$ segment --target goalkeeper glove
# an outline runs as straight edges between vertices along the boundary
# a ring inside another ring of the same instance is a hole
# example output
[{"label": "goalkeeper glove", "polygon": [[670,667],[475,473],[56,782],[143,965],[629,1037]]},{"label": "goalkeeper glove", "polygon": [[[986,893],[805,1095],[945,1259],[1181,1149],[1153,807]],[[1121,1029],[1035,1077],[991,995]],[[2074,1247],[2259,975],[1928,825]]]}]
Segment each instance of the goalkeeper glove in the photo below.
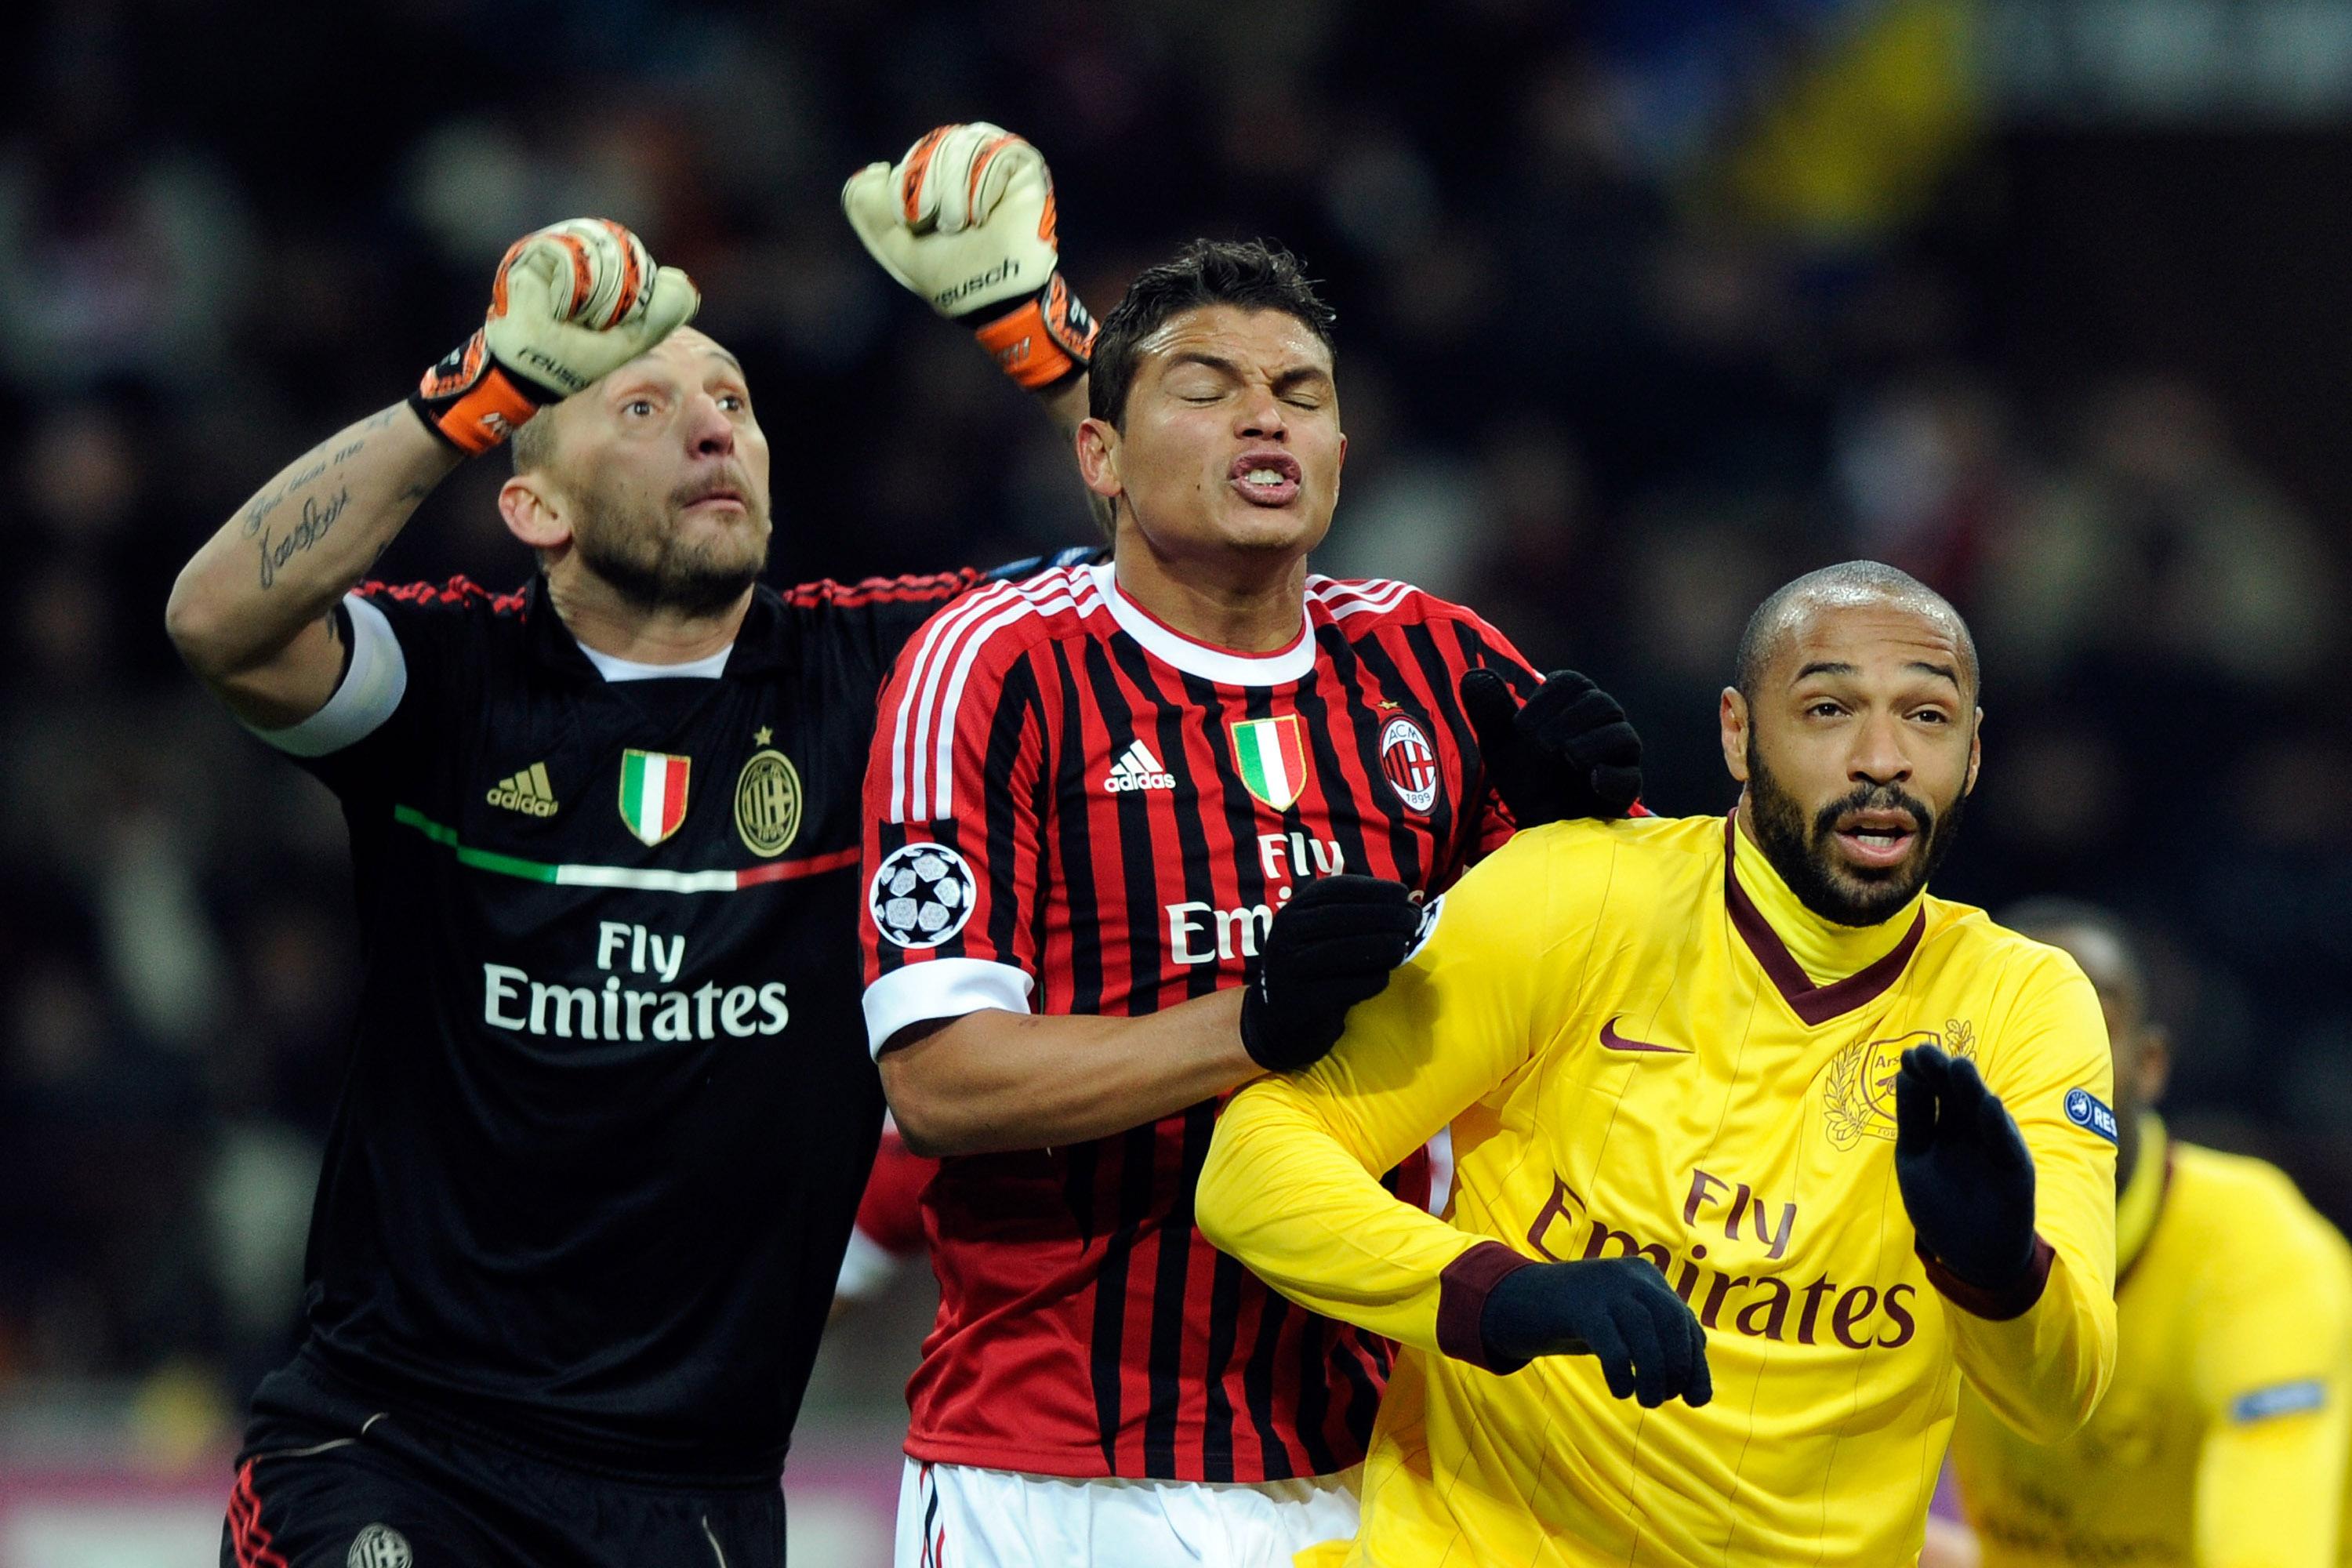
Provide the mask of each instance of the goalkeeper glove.
[{"label": "goalkeeper glove", "polygon": [[1963,1285],[1998,1298],[2029,1285],[2040,1247],[2034,1227],[2035,1168],[2021,1131],[2000,1101],[1984,1084],[1973,1062],[1926,1045],[1904,1051],[1896,1081],[1895,1175],[1922,1253]]},{"label": "goalkeeper glove", "polygon": [[1423,912],[1402,883],[1358,875],[1339,875],[1308,880],[1275,916],[1244,995],[1240,1020],[1241,1040],[1253,1060],[1273,1071],[1297,1070],[1323,1058],[1343,1032],[1348,1010],[1384,990],[1391,970],[1402,962],[1421,927]]},{"label": "goalkeeper glove", "polygon": [[1641,743],[1620,704],[1580,672],[1553,671],[1524,706],[1518,704],[1501,674],[1483,667],[1465,672],[1459,682],[1461,700],[1476,738],[1487,778],[1520,828],[1559,820],[1626,816],[1642,792]]},{"label": "goalkeeper glove", "polygon": [[1056,208],[1050,173],[1039,151],[1024,139],[985,121],[940,126],[917,142],[897,165],[873,163],[852,176],[842,189],[843,210],[868,252],[899,283],[926,300],[937,313],[971,330],[1009,377],[1031,391],[1055,387],[1087,370],[1097,326],[1057,270]]},{"label": "goalkeeper glove", "polygon": [[610,219],[575,218],[542,228],[514,243],[499,264],[484,326],[425,373],[409,400],[427,426],[466,453],[478,454],[496,447],[544,406],[578,392],[654,346],[694,315],[700,299],[688,277],[676,268],[656,268],[641,239]]},{"label": "goalkeeper glove", "polygon": [[1524,1266],[1506,1275],[1491,1289],[1481,1311],[1480,1331],[1489,1366],[1499,1372],[1515,1371],[1539,1354],[1594,1355],[1614,1398],[1634,1397],[1643,1408],[1655,1408],[1677,1394],[1694,1407],[1710,1403],[1712,1389],[1703,1328],[1650,1258],[1627,1257]]}]

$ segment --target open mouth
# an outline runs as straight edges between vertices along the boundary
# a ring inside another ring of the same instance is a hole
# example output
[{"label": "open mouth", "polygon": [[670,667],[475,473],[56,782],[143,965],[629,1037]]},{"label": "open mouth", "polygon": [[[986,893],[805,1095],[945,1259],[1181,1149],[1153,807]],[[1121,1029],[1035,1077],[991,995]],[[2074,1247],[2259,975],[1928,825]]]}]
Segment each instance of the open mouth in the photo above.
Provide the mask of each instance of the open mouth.
[{"label": "open mouth", "polygon": [[1303,476],[1299,463],[1286,452],[1276,449],[1259,449],[1236,457],[1229,470],[1229,485],[1252,505],[1272,508],[1286,506],[1299,495]]},{"label": "open mouth", "polygon": [[1908,812],[1892,809],[1868,809],[1848,813],[1839,819],[1832,832],[1853,861],[1869,868],[1889,868],[1899,864],[1908,857],[1917,835],[1917,824]]}]

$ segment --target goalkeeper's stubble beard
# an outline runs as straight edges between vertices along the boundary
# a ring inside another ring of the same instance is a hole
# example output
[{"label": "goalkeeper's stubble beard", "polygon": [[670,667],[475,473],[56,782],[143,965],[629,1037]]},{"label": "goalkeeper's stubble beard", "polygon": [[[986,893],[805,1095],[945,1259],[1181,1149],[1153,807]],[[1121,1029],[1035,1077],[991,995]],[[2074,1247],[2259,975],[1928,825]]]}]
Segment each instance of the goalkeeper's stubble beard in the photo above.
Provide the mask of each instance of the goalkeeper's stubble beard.
[{"label": "goalkeeper's stubble beard", "polygon": [[747,481],[726,476],[742,499],[743,517],[697,538],[687,538],[685,512],[715,486],[709,478],[681,485],[658,501],[614,494],[614,487],[583,486],[573,497],[572,542],[584,566],[640,610],[676,612],[694,618],[715,615],[735,605],[764,569],[771,532],[767,499]]}]

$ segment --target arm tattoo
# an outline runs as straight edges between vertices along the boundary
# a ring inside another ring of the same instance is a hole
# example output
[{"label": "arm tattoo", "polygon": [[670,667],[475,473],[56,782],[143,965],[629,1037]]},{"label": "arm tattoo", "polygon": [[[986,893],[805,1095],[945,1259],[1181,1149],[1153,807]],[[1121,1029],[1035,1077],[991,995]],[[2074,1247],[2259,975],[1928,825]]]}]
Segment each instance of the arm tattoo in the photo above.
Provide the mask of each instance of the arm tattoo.
[{"label": "arm tattoo", "polygon": [[310,551],[324,539],[350,503],[350,490],[347,486],[322,505],[315,497],[303,498],[300,519],[284,536],[274,538],[265,528],[259,534],[259,586],[266,591],[273,586],[278,574],[295,552]]},{"label": "arm tattoo", "polygon": [[[244,537],[250,538],[260,532],[268,517],[295,492],[314,482],[326,472],[329,461],[321,458],[311,461],[267,495],[257,498],[246,512],[241,531]],[[307,458],[323,448],[315,448],[313,454],[306,454]]]},{"label": "arm tattoo", "polygon": [[243,537],[250,538],[260,531],[269,515],[278,509],[284,500],[284,493],[282,489],[256,500],[245,514],[241,531]]},{"label": "arm tattoo", "polygon": [[[320,479],[331,467],[339,467],[361,454],[368,446],[368,437],[361,435],[333,449],[331,456],[320,456],[329,450],[324,443],[304,455],[304,466],[270,492],[257,499],[246,511],[241,532],[249,539],[260,532],[269,516],[291,495]],[[364,431],[384,427],[404,405],[395,405],[362,423],[359,428]]]}]

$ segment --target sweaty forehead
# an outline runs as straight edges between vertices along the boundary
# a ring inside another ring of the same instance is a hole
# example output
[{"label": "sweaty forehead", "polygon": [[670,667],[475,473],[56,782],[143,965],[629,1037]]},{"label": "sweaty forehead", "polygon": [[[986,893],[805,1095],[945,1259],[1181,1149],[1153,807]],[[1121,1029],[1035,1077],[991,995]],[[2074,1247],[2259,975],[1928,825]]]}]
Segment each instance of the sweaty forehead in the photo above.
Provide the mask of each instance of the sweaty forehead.
[{"label": "sweaty forehead", "polygon": [[1245,310],[1233,305],[1213,304],[1179,311],[1138,344],[1140,356],[1172,364],[1195,355],[1278,373],[1304,365],[1330,370],[1330,352],[1306,324],[1284,310]]},{"label": "sweaty forehead", "polygon": [[1835,593],[1802,597],[1790,605],[1778,630],[1768,668],[1774,681],[1790,683],[1815,664],[1844,664],[1867,671],[1923,664],[1955,670],[1965,687],[1969,681],[1969,660],[1960,629],[1954,617],[1938,607],[1886,595]]}]

